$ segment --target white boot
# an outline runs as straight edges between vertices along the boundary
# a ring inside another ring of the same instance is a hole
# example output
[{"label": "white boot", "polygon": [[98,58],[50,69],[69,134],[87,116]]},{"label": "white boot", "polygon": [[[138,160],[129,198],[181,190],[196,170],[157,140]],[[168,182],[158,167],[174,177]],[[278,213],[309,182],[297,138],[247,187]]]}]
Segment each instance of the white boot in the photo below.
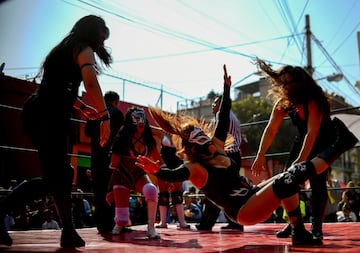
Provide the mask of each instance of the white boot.
[{"label": "white boot", "polygon": [[183,204],[176,204],[175,206],[176,210],[179,223],[180,230],[181,229],[189,229],[190,227],[190,225],[186,223],[184,213],[184,208]]},{"label": "white boot", "polygon": [[155,224],[157,209],[157,202],[149,200],[148,202],[147,200],[148,222],[148,229],[147,236],[151,239],[159,239],[160,237],[160,235],[156,232],[154,223]]},{"label": "white boot", "polygon": [[160,204],[159,209],[160,212],[161,224],[155,227],[160,228],[166,228],[168,227],[167,224],[168,211],[168,207],[166,206],[161,206]]},{"label": "white boot", "polygon": [[121,234],[123,227],[124,226],[120,226],[116,224],[115,225],[112,230],[112,233],[113,235],[117,235]]},{"label": "white boot", "polygon": [[115,225],[113,228],[112,233],[113,235],[117,235],[121,234],[124,228],[124,227],[131,226],[131,222],[130,218],[129,209],[128,207],[122,208],[117,208],[116,206],[115,211],[115,218],[114,216]]}]

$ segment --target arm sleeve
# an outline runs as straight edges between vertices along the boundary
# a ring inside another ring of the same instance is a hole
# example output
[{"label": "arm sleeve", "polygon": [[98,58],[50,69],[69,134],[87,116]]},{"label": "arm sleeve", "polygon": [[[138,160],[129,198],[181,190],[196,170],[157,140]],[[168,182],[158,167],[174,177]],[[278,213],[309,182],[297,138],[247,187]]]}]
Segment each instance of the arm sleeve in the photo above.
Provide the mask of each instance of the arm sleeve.
[{"label": "arm sleeve", "polygon": [[167,167],[171,169],[171,168],[175,168],[181,165],[182,164],[182,160],[177,156],[176,155],[176,148],[162,145],[161,147],[160,154]]},{"label": "arm sleeve", "polygon": [[181,164],[181,165],[174,169],[170,169],[164,166],[160,168],[160,169],[157,173],[153,174],[160,179],[165,181],[176,182],[180,181],[178,182],[184,181],[189,179],[190,173],[189,169],[183,164]]},{"label": "arm sleeve", "polygon": [[224,90],[219,112],[219,117],[217,126],[215,131],[215,135],[214,136],[223,141],[225,141],[227,137],[227,133],[229,128],[230,120],[231,101],[230,96],[230,87],[228,86],[224,83]]}]

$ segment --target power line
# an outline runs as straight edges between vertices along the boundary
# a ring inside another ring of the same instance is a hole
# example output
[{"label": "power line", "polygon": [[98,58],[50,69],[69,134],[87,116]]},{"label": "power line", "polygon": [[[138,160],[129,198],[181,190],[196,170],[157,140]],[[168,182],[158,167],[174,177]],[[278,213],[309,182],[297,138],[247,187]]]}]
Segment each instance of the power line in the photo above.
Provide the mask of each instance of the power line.
[{"label": "power line", "polygon": [[103,73],[103,75],[116,79],[120,80],[136,85],[143,87],[148,88],[155,90],[160,91],[169,95],[172,96],[182,99],[188,99],[188,98],[181,96],[172,92],[167,91],[162,88],[158,88],[150,85],[125,78],[122,77],[115,74],[105,73]]},{"label": "power line", "polygon": [[[124,22],[140,27],[145,30],[177,39],[206,47],[208,49],[169,54],[131,59],[123,60],[114,62],[137,61],[150,60],[154,59],[180,56],[188,54],[192,54],[201,53],[214,50],[242,56],[248,58],[254,58],[254,56],[232,49],[237,46],[222,46],[207,40],[205,40],[187,33],[180,32],[163,25],[164,24],[157,24],[129,12],[125,15],[120,14],[125,12],[123,9],[113,8],[111,9],[104,7],[104,3],[99,1],[93,1],[77,0],[83,4],[89,6],[119,19]],[[283,18],[284,23],[288,28],[292,35],[301,55],[304,55],[304,46],[301,47],[298,42],[301,41],[296,39],[297,34],[297,25],[294,21],[294,19],[287,4],[279,2],[278,6],[280,14]],[[327,52],[313,34],[313,38],[319,46],[319,47],[322,52],[337,71],[342,74],[343,73],[340,68]],[[211,18],[207,14],[181,2],[181,3],[199,15],[203,16],[212,22],[218,22],[218,20]],[[231,27],[224,23],[219,21],[222,26],[231,31]],[[274,64],[285,64],[282,62],[277,62],[266,60]],[[354,89],[349,80],[346,77],[344,80]],[[303,10],[304,11],[309,1],[307,1]],[[356,92],[358,94],[357,89]]]},{"label": "power line", "polygon": [[[158,55],[145,57],[135,58],[120,60],[114,60],[115,63],[126,62],[142,61],[147,60],[151,60],[165,58],[176,57],[180,56],[197,54],[204,53],[216,50],[228,49],[233,48],[264,43],[270,42],[278,40],[293,38],[295,36],[304,35],[302,34],[297,34],[293,35],[290,35],[273,38],[244,43],[241,43],[227,46],[223,46],[216,48],[196,50],[182,52],[170,54]],[[249,58],[253,59],[255,57],[253,56],[249,56]],[[279,64],[283,64],[278,62],[277,62]],[[275,63],[274,60],[273,63]]]}]

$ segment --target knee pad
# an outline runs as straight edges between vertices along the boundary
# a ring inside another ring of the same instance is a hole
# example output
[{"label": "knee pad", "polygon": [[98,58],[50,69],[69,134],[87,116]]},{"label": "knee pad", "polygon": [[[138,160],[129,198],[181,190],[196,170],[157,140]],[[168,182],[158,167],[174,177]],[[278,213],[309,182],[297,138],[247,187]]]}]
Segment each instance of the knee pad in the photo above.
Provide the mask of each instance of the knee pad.
[{"label": "knee pad", "polygon": [[180,191],[175,191],[171,193],[172,203],[173,204],[183,204],[183,195],[181,194],[184,194]]},{"label": "knee pad", "polygon": [[317,175],[316,170],[312,162],[310,161],[305,161],[300,163],[292,165],[291,167],[287,169],[287,172],[291,173],[298,184],[302,184],[303,183],[307,180]]},{"label": "knee pad", "polygon": [[159,206],[167,206],[165,207],[169,206],[169,193],[167,192],[159,192],[159,200],[158,202]]},{"label": "knee pad", "polygon": [[300,184],[303,184],[307,180],[317,174],[314,165],[310,161],[306,161],[301,163],[294,165],[288,168],[286,172],[282,173],[274,180],[273,185],[273,189],[274,193],[279,199],[283,199],[291,196],[299,192],[300,188]]},{"label": "knee pad", "polygon": [[143,187],[142,191],[144,196],[147,201],[149,200],[157,202],[158,200],[158,194],[157,189],[155,185],[151,183],[146,183]]},{"label": "knee pad", "polygon": [[275,196],[280,199],[284,199],[289,197],[299,192],[300,188],[299,184],[297,183],[293,174],[289,172],[286,172],[279,174],[272,184],[272,186]]}]

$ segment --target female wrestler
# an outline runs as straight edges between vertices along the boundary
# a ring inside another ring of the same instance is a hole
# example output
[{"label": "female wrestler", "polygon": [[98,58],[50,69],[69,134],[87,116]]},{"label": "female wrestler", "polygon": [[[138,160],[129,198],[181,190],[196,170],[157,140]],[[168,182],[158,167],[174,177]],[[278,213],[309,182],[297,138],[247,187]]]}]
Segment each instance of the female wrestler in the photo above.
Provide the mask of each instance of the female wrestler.
[{"label": "female wrestler", "polygon": [[[97,77],[101,69],[94,55],[98,56],[99,63],[109,66],[112,60],[111,56],[104,46],[104,42],[109,36],[109,29],[102,18],[94,15],[88,15],[78,20],[66,37],[48,53],[41,67],[42,80],[36,91],[29,97],[24,105],[22,113],[23,128],[38,151],[42,173],[42,178],[33,178],[19,185],[0,203],[0,244],[11,245],[13,241],[3,226],[3,215],[10,211],[23,205],[27,202],[50,193],[53,197],[62,228],[60,243],[61,247],[69,248],[85,246],[85,242],[75,230],[72,218],[72,212],[71,191],[74,172],[68,155],[71,145],[71,117],[74,109],[80,109],[87,118],[100,120],[99,135],[100,145],[104,146],[110,136],[110,126],[109,115]],[[91,107],[77,97],[81,81],[93,103]]]},{"label": "female wrestler", "polygon": [[[184,193],[183,185],[183,181],[173,182],[162,180],[158,178],[157,182],[159,189],[159,208],[161,224],[156,227],[163,228],[167,228],[168,211],[171,197],[171,204],[174,205],[179,223],[179,229],[186,229],[190,228],[190,225],[186,223],[185,219],[183,201],[183,191]],[[162,141],[162,145],[160,153],[163,160],[170,167],[177,167],[182,163],[181,159],[177,157],[172,155],[172,153],[176,152],[176,148],[172,144],[170,138],[166,135],[164,135]]]},{"label": "female wrestler", "polygon": [[148,225],[148,229],[147,236],[152,239],[158,239],[159,235],[155,230],[154,224],[156,217],[158,198],[158,194],[156,186],[152,183],[151,179],[139,168],[135,164],[137,155],[141,155],[155,160],[160,159],[160,155],[157,149],[156,141],[145,115],[145,111],[141,108],[137,107],[128,108],[123,125],[119,131],[114,141],[112,148],[111,165],[113,172],[109,185],[110,191],[107,195],[107,201],[110,205],[113,199],[115,203],[115,215],[114,220],[116,224],[113,230],[113,234],[119,234],[124,227],[131,225],[129,214],[129,204],[130,190],[134,190],[142,193],[145,197],[147,203]]},{"label": "female wrestler", "polygon": [[[262,60],[257,59],[257,65],[268,75],[269,81],[273,84],[268,94],[273,96],[274,103],[272,113],[263,133],[256,157],[252,166],[252,172],[256,175],[266,167],[266,160],[265,155],[275,138],[281,124],[286,117],[290,117],[294,126],[298,128],[298,134],[295,139],[289,157],[286,167],[287,168],[296,163],[311,159],[335,141],[335,128],[330,116],[330,105],[327,97],[325,93],[312,77],[302,67],[286,65],[276,70],[274,70]],[[314,237],[323,238],[322,225],[325,214],[326,205],[328,201],[327,184],[328,169],[322,173],[310,179],[311,193],[311,231]],[[277,233],[277,237],[285,238],[291,235],[291,225],[289,224]]]},{"label": "female wrestler", "polygon": [[333,120],[337,128],[337,139],[330,147],[311,160],[306,161],[292,166],[286,171],[267,180],[257,185],[253,185],[247,178],[234,173],[231,168],[235,163],[225,154],[224,149],[229,121],[229,112],[231,105],[229,93],[231,84],[231,80],[227,73],[224,65],[224,89],[218,124],[215,129],[214,136],[210,138],[211,134],[206,134],[202,129],[208,130],[195,119],[188,116],[173,115],[163,112],[159,109],[150,108],[153,117],[165,131],[178,136],[180,141],[175,143],[181,143],[178,153],[183,159],[183,164],[176,168],[171,170],[161,165],[159,161],[152,161],[143,156],[139,156],[137,165],[149,173],[154,173],[157,177],[169,180],[182,180],[189,179],[197,187],[202,190],[209,199],[225,212],[230,219],[241,224],[250,225],[265,221],[281,203],[287,212],[292,226],[292,244],[297,245],[313,245],[322,244],[321,240],[314,238],[311,233],[306,230],[303,223],[299,206],[299,185],[308,179],[322,172],[345,151],[354,146],[358,140],[345,126],[339,119]]}]

